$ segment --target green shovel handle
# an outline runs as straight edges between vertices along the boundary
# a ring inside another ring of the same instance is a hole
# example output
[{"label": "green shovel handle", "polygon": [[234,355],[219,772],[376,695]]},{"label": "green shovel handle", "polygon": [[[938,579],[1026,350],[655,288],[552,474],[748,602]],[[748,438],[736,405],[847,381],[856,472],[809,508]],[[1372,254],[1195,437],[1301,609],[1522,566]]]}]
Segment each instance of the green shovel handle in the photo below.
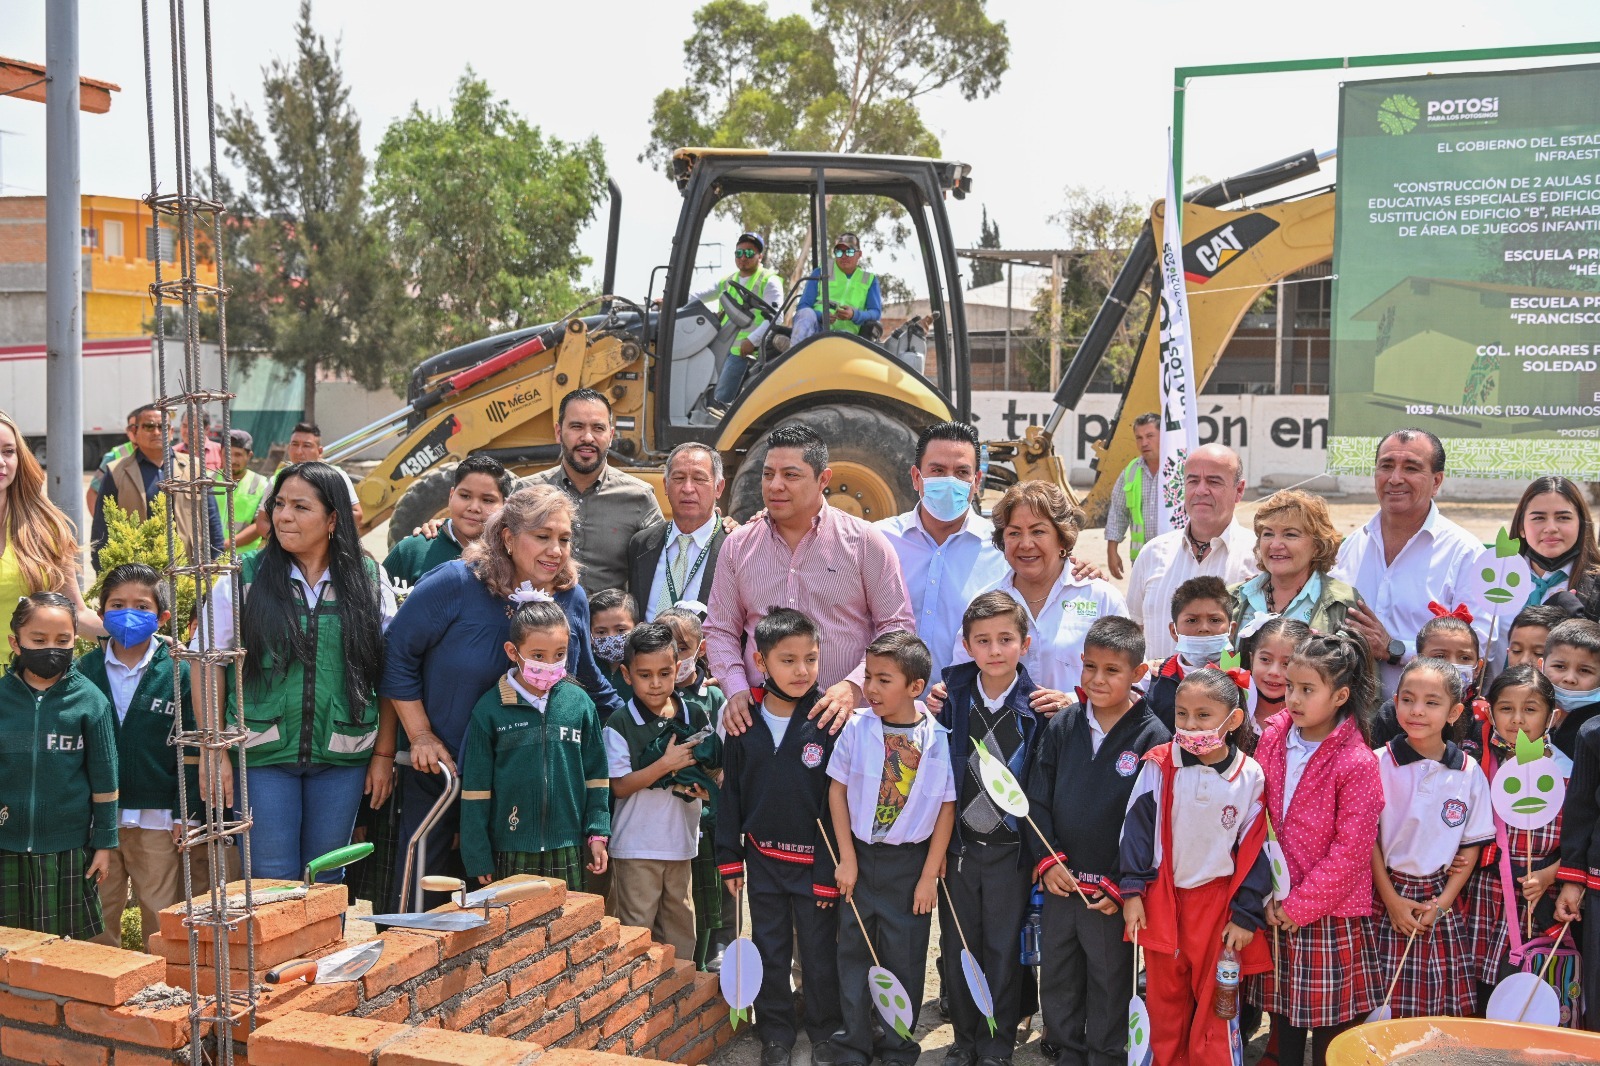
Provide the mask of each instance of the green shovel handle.
[{"label": "green shovel handle", "polygon": [[368,856],[375,850],[374,843],[364,842],[342,847],[312,859],[307,865],[305,879],[308,887],[318,874],[325,871],[344,867]]}]

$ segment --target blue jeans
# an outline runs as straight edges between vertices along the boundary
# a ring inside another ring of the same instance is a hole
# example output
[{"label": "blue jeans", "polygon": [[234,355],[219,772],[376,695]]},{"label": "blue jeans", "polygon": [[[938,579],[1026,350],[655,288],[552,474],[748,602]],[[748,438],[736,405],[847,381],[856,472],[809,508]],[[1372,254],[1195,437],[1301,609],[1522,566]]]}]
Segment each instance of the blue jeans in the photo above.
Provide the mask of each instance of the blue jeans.
[{"label": "blue jeans", "polygon": [[[249,768],[250,804],[255,816],[251,834],[252,877],[300,880],[309,860],[350,843],[356,815],[364,791],[367,766],[284,765]],[[320,883],[341,883],[343,869],[326,871],[317,877]]]},{"label": "blue jeans", "polygon": [[744,379],[754,360],[740,355],[734,350],[726,357],[714,394],[714,402],[723,407],[731,405],[738,396]]}]

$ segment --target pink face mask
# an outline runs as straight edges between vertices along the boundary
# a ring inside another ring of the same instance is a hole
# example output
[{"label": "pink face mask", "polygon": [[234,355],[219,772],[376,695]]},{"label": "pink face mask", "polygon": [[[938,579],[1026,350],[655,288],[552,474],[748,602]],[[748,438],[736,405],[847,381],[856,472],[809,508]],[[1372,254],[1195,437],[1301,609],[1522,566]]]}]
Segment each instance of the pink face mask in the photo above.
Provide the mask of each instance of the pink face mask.
[{"label": "pink face mask", "polygon": [[1182,749],[1192,755],[1199,757],[1212,753],[1222,746],[1225,741],[1219,730],[1187,730],[1179,728],[1175,730],[1175,740]]},{"label": "pink face mask", "polygon": [[521,663],[519,674],[523,684],[531,691],[540,695],[545,694],[567,675],[564,660],[553,663],[523,659]]}]

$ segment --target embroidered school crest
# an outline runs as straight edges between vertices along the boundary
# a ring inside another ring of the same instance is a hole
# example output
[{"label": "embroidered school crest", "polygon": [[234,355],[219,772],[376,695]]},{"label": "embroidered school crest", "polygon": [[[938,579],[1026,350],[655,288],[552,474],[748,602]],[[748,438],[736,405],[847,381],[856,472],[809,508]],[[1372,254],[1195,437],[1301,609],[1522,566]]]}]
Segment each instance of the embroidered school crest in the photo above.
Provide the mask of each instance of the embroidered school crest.
[{"label": "embroidered school crest", "polygon": [[823,758],[823,749],[820,744],[813,742],[805,745],[802,750],[801,759],[804,766],[813,769],[819,767]]},{"label": "embroidered school crest", "polygon": [[1238,819],[1238,808],[1234,805],[1225,805],[1221,813],[1221,824],[1224,829],[1231,830],[1236,826]]},{"label": "embroidered school crest", "polygon": [[1116,772],[1121,776],[1125,777],[1132,776],[1137,766],[1138,756],[1132,751],[1123,751],[1117,758],[1115,765]]},{"label": "embroidered school crest", "polygon": [[1468,809],[1466,802],[1458,798],[1445,801],[1440,814],[1445,825],[1453,828],[1462,825],[1466,818]]}]

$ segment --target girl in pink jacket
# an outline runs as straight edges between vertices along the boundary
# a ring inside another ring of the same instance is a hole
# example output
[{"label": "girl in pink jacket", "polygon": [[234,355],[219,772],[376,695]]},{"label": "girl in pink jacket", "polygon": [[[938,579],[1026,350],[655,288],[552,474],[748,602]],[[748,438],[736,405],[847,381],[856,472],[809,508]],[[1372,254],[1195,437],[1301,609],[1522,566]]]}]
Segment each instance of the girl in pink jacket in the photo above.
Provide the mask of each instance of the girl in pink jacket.
[{"label": "girl in pink jacket", "polygon": [[1291,890],[1285,900],[1267,902],[1267,921],[1277,929],[1281,947],[1276,977],[1271,972],[1247,979],[1247,999],[1272,1015],[1281,1062],[1300,1064],[1309,1041],[1315,1066],[1323,1066],[1331,1038],[1365,1016],[1383,998],[1382,973],[1364,921],[1373,909],[1371,859],[1384,800],[1377,764],[1364,730],[1377,691],[1367,647],[1349,635],[1310,635],[1298,645],[1289,666],[1285,710],[1270,719],[1254,755],[1264,771],[1266,810],[1289,869]]}]

